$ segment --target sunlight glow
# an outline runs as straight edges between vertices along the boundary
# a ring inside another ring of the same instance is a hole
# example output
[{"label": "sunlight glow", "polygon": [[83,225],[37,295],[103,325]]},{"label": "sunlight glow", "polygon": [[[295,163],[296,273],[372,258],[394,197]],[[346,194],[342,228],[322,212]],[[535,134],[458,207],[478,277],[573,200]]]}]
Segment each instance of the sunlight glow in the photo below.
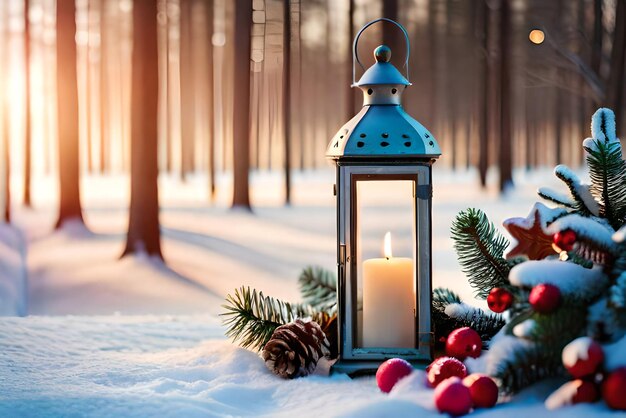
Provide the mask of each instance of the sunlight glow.
[{"label": "sunlight glow", "polygon": [[529,34],[529,40],[533,43],[537,45],[541,44],[544,42],[545,38],[545,34],[542,30],[538,29],[533,29]]}]

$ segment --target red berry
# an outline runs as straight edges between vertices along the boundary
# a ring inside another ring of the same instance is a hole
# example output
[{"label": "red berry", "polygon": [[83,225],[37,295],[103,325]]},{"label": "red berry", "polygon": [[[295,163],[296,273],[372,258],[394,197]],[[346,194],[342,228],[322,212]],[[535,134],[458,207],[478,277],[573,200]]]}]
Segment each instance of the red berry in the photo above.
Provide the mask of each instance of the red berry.
[{"label": "red berry", "polygon": [[463,379],[463,384],[469,388],[472,401],[475,408],[491,408],[497,403],[498,397],[498,388],[495,382],[488,376],[482,374],[474,373]]},{"label": "red berry", "polygon": [[571,251],[574,247],[574,245],[577,241],[577,234],[573,230],[567,229],[567,230],[558,232],[554,234],[553,239],[554,244],[560,249],[564,251]]},{"label": "red berry", "polygon": [[470,391],[462,382],[458,377],[450,377],[441,383],[434,391],[434,398],[437,409],[442,413],[447,413],[451,415],[456,416],[467,414],[470,410],[472,406],[472,401]]},{"label": "red berry", "polygon": [[452,331],[449,335],[446,342],[446,354],[451,357],[455,357],[463,361],[467,356],[475,358],[479,357],[482,349],[482,341],[478,333],[474,330],[468,327],[464,327]]},{"label": "red berry", "polygon": [[626,410],[626,367],[621,367],[611,373],[606,377],[602,386],[602,396],[608,406],[613,409]]},{"label": "red berry", "polygon": [[532,288],[529,297],[529,301],[534,311],[545,314],[550,313],[557,309],[559,307],[561,300],[561,293],[558,287],[550,284],[540,284]]},{"label": "red berry", "polygon": [[596,373],[604,360],[604,355],[603,350],[600,344],[588,337],[580,337],[569,343],[562,351],[562,358],[563,364],[570,374],[575,378],[581,378]]},{"label": "red berry", "polygon": [[492,311],[497,313],[501,313],[510,308],[513,303],[513,296],[510,292],[503,288],[493,288],[490,292],[487,298],[488,307]]},{"label": "red berry", "polygon": [[467,370],[464,364],[456,358],[446,357],[440,357],[431,363],[427,368],[428,374],[427,378],[431,387],[435,387],[444,380],[450,377],[455,376],[461,378],[467,377]]},{"label": "red berry", "polygon": [[398,381],[410,374],[413,370],[413,366],[404,359],[394,358],[383,362],[379,367],[376,374],[376,380],[379,388],[382,392],[389,393]]}]

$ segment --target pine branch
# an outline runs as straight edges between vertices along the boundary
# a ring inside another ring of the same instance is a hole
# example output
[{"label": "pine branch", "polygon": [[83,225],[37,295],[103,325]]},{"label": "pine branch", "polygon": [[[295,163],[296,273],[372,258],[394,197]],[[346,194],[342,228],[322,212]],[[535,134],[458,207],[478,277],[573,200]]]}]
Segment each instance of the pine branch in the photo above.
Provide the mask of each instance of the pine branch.
[{"label": "pine branch", "polygon": [[526,346],[520,346],[507,353],[507,355],[496,367],[496,371],[492,375],[500,380],[500,388],[504,395],[511,395],[532,384],[545,378],[563,375],[564,371],[561,361],[560,351],[554,350],[548,347],[534,345],[530,347]]},{"label": "pine branch", "polygon": [[573,199],[573,203],[570,207],[577,211],[581,216],[589,216],[598,215],[598,204],[594,199],[589,186],[582,183],[578,177],[566,166],[562,165],[557,165],[554,170],[556,177],[563,181],[568,188]]},{"label": "pine branch", "polygon": [[235,290],[234,295],[229,294],[226,298],[226,304],[222,307],[227,311],[221,314],[224,325],[228,328],[226,334],[242,347],[260,350],[270,338],[276,327],[290,322],[297,318],[313,316],[317,313],[306,306],[287,303],[265,295],[261,292],[243,286]]},{"label": "pine branch", "polygon": [[[455,329],[463,327],[469,327],[475,330],[481,337],[484,342],[488,341],[504,326],[505,322],[499,314],[494,314],[488,313],[479,308],[470,307],[462,303],[460,297],[448,289],[438,288],[433,291],[432,314],[436,342],[444,339]],[[451,306],[458,305],[459,314],[451,316],[446,313],[446,308]]]},{"label": "pine branch", "polygon": [[591,191],[600,204],[600,215],[608,220],[612,227],[617,230],[623,225],[626,220],[626,193],[623,191],[626,184],[626,164],[622,158],[621,147],[619,142],[608,142],[595,140],[592,146],[586,146],[584,147],[588,154],[586,159],[591,180]]},{"label": "pine branch", "polygon": [[[559,353],[564,346],[574,339],[584,334],[586,324],[585,321],[587,310],[587,304],[582,301],[573,299],[569,301],[564,302],[562,306],[554,312],[549,314],[541,314],[533,311],[527,318],[533,321],[533,325],[528,331],[528,335],[524,336],[523,338],[532,340],[546,346],[554,347]],[[506,326],[512,330],[517,321],[513,320]]]},{"label": "pine branch", "polygon": [[527,305],[520,305],[518,310],[511,310],[512,319],[506,324],[505,333],[512,338],[519,338],[518,346],[508,347],[506,354],[496,365],[493,375],[501,380],[501,388],[505,394],[512,394],[535,382],[548,377],[560,375],[564,372],[561,361],[561,354],[563,349],[569,342],[578,337],[585,334],[587,304],[580,300],[570,299],[564,301],[563,306],[551,314],[540,314],[534,311]]},{"label": "pine branch", "polygon": [[319,267],[314,267],[308,266],[302,272],[299,277],[300,292],[305,303],[316,309],[330,311],[335,309],[337,301],[336,278],[333,272]]},{"label": "pine branch", "polygon": [[540,187],[537,192],[540,197],[548,201],[555,203],[560,206],[570,209],[576,209],[576,203],[572,199],[567,196],[561,194],[549,188],[545,187]]},{"label": "pine branch", "polygon": [[509,264],[503,257],[504,252],[510,242],[502,235],[501,235],[481,210],[471,208],[459,213],[455,219],[451,228],[452,237],[459,262],[463,272],[467,275],[470,285],[475,289],[477,297],[486,298],[493,287],[509,287],[508,275],[510,270]]}]

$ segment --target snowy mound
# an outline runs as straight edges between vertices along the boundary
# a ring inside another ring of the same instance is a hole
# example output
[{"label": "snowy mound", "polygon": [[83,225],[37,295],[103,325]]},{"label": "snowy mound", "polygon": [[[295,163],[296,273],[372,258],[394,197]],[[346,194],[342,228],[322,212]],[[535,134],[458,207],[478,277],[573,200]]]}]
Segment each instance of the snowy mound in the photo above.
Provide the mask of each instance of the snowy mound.
[{"label": "snowy mound", "polygon": [[[425,387],[423,372],[417,371],[399,384],[389,395],[380,392],[373,377],[353,379],[341,374],[328,377],[318,375],[292,380],[284,380],[271,374],[257,354],[237,347],[224,339],[220,321],[212,315],[182,316],[121,316],[0,318],[0,335],[11,337],[0,338],[0,376],[11,376],[0,380],[0,416],[5,417],[146,417],[150,416],[171,417],[441,417],[434,408],[432,389]],[[561,382],[547,382],[520,393],[512,402],[474,412],[471,416],[490,417],[582,417],[615,416],[604,404],[578,405],[554,411],[545,410],[543,399]]]}]

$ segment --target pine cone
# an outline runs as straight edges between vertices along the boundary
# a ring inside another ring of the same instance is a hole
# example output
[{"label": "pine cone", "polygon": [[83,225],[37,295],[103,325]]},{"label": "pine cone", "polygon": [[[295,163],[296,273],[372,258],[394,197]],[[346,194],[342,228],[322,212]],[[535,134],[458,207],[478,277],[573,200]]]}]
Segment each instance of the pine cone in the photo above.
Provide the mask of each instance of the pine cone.
[{"label": "pine cone", "polygon": [[293,322],[277,327],[272,336],[263,349],[262,356],[267,367],[274,373],[284,378],[291,378],[305,376],[313,372],[319,359],[323,356],[329,355],[330,344],[320,326],[315,321],[305,321],[297,319]]}]

